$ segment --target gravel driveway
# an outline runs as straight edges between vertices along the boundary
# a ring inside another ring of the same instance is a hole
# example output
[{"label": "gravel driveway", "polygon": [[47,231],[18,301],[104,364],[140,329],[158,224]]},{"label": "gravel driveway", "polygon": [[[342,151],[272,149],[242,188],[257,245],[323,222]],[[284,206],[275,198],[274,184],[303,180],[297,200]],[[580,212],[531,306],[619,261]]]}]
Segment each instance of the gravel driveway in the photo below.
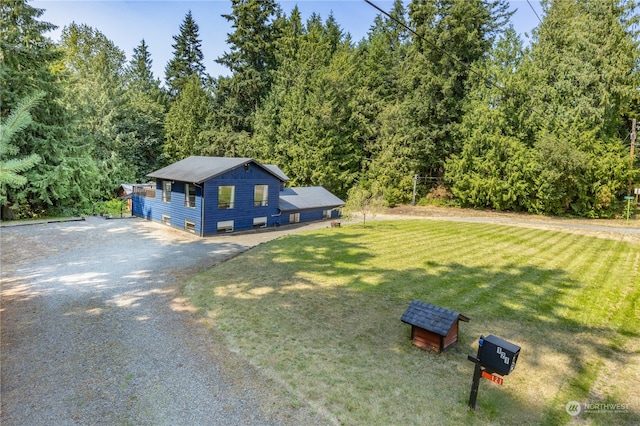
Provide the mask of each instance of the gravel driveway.
[{"label": "gravel driveway", "polygon": [[109,220],[91,217],[85,221],[1,228],[2,297],[1,390],[1,425],[127,425],[236,425],[319,424],[326,423],[262,376],[236,354],[229,353],[219,341],[200,327],[191,309],[180,299],[179,284],[183,277],[293,229],[203,239],[153,223],[137,219]]}]

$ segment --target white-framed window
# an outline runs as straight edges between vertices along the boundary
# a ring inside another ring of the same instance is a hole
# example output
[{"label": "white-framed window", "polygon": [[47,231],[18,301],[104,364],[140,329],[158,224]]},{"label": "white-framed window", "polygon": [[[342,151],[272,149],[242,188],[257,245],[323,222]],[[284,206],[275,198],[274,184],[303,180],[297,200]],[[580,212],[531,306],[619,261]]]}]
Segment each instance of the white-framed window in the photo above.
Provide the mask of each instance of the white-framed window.
[{"label": "white-framed window", "polygon": [[218,191],[218,209],[230,209],[234,208],[235,200],[235,186],[219,186]]},{"label": "white-framed window", "polygon": [[266,216],[264,217],[257,217],[253,219],[253,227],[256,228],[263,228],[267,227],[267,218]]},{"label": "white-framed window", "polygon": [[328,219],[332,217],[332,210],[323,210],[323,218]]},{"label": "white-framed window", "polygon": [[189,232],[195,233],[195,224],[193,221],[185,220],[185,224],[184,228]]},{"label": "white-framed window", "polygon": [[296,223],[300,222],[300,213],[293,213],[289,215],[289,222],[292,223]]},{"label": "white-framed window", "polygon": [[254,206],[257,207],[264,206],[268,206],[268,185],[254,185]]},{"label": "white-framed window", "polygon": [[195,207],[196,193],[195,185],[193,184],[185,183],[185,207],[189,207],[193,208]]},{"label": "white-framed window", "polygon": [[162,188],[163,188],[162,199],[163,202],[169,203],[171,200],[172,182],[170,181],[164,180]]},{"label": "white-framed window", "polygon": [[221,221],[217,222],[217,231],[218,233],[227,232],[232,232],[234,228],[234,222],[233,220],[230,220],[226,221]]},{"label": "white-framed window", "polygon": [[170,215],[162,214],[161,217],[161,222],[166,225],[170,225],[171,223],[171,219]]}]

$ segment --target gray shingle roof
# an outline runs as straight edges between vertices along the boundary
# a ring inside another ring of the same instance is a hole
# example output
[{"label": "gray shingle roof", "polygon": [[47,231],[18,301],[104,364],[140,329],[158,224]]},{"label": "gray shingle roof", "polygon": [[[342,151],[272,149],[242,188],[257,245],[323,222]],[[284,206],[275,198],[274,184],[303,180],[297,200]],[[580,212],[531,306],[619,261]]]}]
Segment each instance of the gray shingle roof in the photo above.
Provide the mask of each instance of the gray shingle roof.
[{"label": "gray shingle roof", "polygon": [[285,182],[290,180],[289,178],[278,166],[269,164],[264,164],[263,166],[269,170],[273,174],[279,177],[280,177],[281,181]]},{"label": "gray shingle roof", "polygon": [[286,188],[280,192],[279,201],[279,207],[281,211],[286,211],[325,208],[328,209],[343,206],[345,202],[324,188],[319,186],[314,187],[296,187]]},{"label": "gray shingle roof", "polygon": [[446,336],[451,328],[458,319],[465,321],[470,319],[454,311],[416,300],[415,299],[401,317],[401,321],[424,329],[435,333],[441,336]]},{"label": "gray shingle roof", "polygon": [[288,177],[276,166],[266,166],[250,158],[230,157],[215,157],[191,156],[149,174],[147,176],[152,178],[159,179],[179,181],[199,184],[248,163],[253,163],[262,168],[283,181],[287,181]]}]

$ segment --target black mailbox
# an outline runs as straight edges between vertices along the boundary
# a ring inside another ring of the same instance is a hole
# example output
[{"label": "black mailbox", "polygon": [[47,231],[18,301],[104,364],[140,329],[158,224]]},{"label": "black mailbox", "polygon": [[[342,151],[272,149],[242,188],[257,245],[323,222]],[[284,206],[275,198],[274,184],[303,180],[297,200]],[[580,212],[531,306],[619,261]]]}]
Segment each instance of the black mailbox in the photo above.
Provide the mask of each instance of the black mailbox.
[{"label": "black mailbox", "polygon": [[518,356],[521,348],[514,344],[492,335],[480,339],[479,344],[482,348],[479,352],[479,363],[491,372],[494,372],[501,375],[507,375],[512,372],[515,367]]}]

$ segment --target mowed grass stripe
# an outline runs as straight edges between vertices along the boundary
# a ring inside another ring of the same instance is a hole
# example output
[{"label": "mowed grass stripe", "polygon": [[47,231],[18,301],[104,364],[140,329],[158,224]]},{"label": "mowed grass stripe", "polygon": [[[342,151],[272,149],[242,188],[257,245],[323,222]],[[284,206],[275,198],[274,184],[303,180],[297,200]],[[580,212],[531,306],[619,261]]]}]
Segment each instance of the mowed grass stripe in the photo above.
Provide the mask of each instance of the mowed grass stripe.
[{"label": "mowed grass stripe", "polygon": [[[593,295],[610,287],[612,270],[632,267],[638,247],[625,243],[613,244],[589,237],[497,225],[423,221],[379,222],[363,226],[352,225],[289,236],[258,247],[192,279],[184,288],[235,351],[245,356],[266,374],[294,390],[297,397],[334,414],[336,422],[347,424],[465,424],[560,423],[570,420],[563,407],[568,397],[584,398],[604,372],[605,358],[628,356],[627,346],[638,347],[638,317],[628,318],[622,335],[615,326],[603,331],[598,317],[575,318],[578,309],[598,311],[597,301],[589,297],[579,300],[582,291]],[[461,325],[462,340],[457,349],[438,355],[417,350],[409,343],[409,327],[398,320],[412,299],[419,299],[454,309],[471,317],[471,323]],[[470,414],[466,407],[472,369],[465,352],[474,351],[477,334],[502,333],[524,347],[516,372],[506,378],[503,388],[483,383],[478,414]],[[611,292],[616,306],[632,312],[638,291],[630,290],[638,277],[627,279],[626,291]],[[620,398],[631,397],[639,371],[618,378],[614,390]],[[636,411],[615,419],[617,424],[640,423],[640,413]],[[544,370],[549,380],[531,380]],[[612,252],[606,256],[596,257],[601,252]]]}]

